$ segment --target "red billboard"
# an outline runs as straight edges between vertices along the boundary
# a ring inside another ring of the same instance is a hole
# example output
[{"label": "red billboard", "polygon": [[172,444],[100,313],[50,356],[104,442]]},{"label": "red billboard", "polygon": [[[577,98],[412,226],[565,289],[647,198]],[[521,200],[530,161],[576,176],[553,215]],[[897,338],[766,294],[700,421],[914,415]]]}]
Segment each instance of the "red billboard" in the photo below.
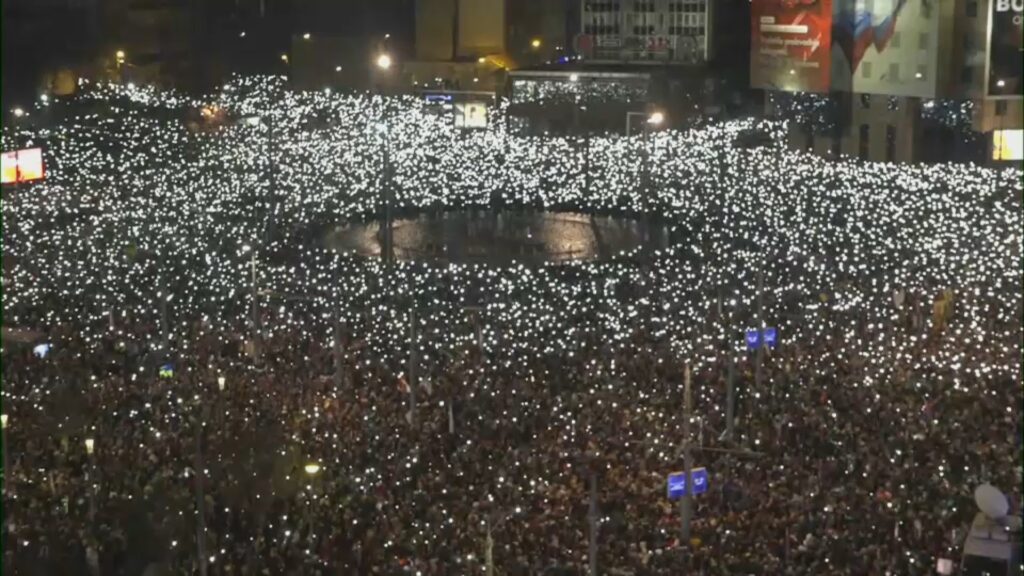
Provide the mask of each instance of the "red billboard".
[{"label": "red billboard", "polygon": [[753,0],[751,8],[752,32],[751,85],[757,88],[792,91],[828,92],[831,84],[831,55],[833,12],[833,0]]}]

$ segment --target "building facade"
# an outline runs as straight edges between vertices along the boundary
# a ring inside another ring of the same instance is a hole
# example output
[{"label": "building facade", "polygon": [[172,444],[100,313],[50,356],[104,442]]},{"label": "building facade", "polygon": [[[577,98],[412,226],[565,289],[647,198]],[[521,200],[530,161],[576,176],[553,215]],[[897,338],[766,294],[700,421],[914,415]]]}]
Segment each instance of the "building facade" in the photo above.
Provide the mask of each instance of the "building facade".
[{"label": "building facade", "polygon": [[[1000,153],[993,146],[1005,147],[1005,137],[1019,138],[1022,121],[1019,63],[993,65],[1006,55],[1020,57],[1020,13],[1004,15],[1009,23],[1016,22],[1016,46],[1005,47],[991,40],[990,31],[1001,7],[1013,11],[1013,2],[1001,0],[839,0],[818,4],[812,20],[801,6],[782,7],[772,0],[756,0],[752,11],[751,80],[754,87],[767,89],[767,113],[792,120],[789,145],[829,157],[850,156],[872,161],[906,162],[959,160],[984,161]],[[1017,70],[1017,77],[1007,71],[993,77],[992,69]]]},{"label": "building facade", "polygon": [[711,59],[713,55],[713,28],[714,0],[580,0],[581,32],[576,39],[576,49],[585,59],[597,62],[699,64]]}]

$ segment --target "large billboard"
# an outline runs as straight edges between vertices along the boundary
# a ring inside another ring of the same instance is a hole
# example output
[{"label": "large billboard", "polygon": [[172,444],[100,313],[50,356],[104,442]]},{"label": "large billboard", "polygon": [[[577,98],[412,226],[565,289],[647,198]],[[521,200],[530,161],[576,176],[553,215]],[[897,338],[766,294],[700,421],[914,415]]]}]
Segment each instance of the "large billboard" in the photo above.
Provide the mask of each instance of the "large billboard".
[{"label": "large billboard", "polygon": [[1024,130],[1018,129],[1012,130],[997,130],[993,131],[993,150],[992,159],[998,161],[1019,161],[1024,160]]},{"label": "large billboard", "polygon": [[986,80],[988,96],[996,98],[1020,98],[1024,93],[1022,89],[1022,69],[1024,62],[1022,55],[1022,14],[1024,14],[1024,0],[991,0],[991,8],[989,16],[989,36]]},{"label": "large billboard", "polygon": [[792,91],[828,92],[831,85],[831,55],[833,12],[833,0],[753,0],[751,8],[752,34],[751,85],[757,88]]},{"label": "large billboard", "polygon": [[0,172],[2,184],[25,182],[44,178],[44,169],[41,148],[32,148],[2,153],[0,157]]},{"label": "large billboard", "polygon": [[930,0],[843,0],[834,12],[832,78],[832,90],[861,93],[932,98],[937,96],[944,71],[941,56],[944,18],[951,19],[954,6]]}]

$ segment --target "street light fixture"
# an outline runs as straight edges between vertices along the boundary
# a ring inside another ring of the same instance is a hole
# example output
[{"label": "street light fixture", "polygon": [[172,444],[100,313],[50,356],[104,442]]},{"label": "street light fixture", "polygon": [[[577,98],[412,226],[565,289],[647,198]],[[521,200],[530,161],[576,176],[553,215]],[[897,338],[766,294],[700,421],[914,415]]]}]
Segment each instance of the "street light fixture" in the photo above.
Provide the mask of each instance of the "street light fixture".
[{"label": "street light fixture", "polygon": [[534,49],[538,49],[540,48],[542,44],[542,40],[539,38],[534,38],[531,42],[531,47]]},{"label": "street light fixture", "polygon": [[665,118],[663,113],[655,111],[647,118],[647,123],[653,125],[658,125],[662,124]]},{"label": "street light fixture", "polygon": [[126,59],[126,54],[123,50],[119,50],[115,53],[117,64],[119,65],[124,64],[124,63]]},{"label": "street light fixture", "polygon": [[311,34],[310,33],[306,33],[303,35],[303,39],[306,40],[310,40],[311,36]]},{"label": "street light fixture", "polygon": [[280,57],[283,62],[288,63],[289,59],[287,54],[282,54]]},{"label": "street light fixture", "polygon": [[8,416],[5,412],[4,414],[0,414],[0,428],[5,429],[6,429],[8,422]]},{"label": "street light fixture", "polygon": [[314,476],[319,472],[321,468],[319,464],[314,462],[310,462],[304,466],[304,470],[307,475]]},{"label": "street light fixture", "polygon": [[392,65],[392,59],[390,55],[386,53],[378,55],[376,62],[377,67],[383,70],[388,70]]},{"label": "street light fixture", "polygon": [[91,456],[94,452],[95,444],[95,440],[92,438],[86,438],[84,442],[87,454]]},{"label": "street light fixture", "polygon": [[25,113],[23,109],[19,107],[17,107],[12,110],[13,115],[16,117],[22,117],[26,114]]},{"label": "street light fixture", "polygon": [[225,389],[226,381],[226,377],[222,375],[221,375],[217,377],[217,382],[219,390],[222,391]]},{"label": "street light fixture", "polygon": [[1001,79],[997,81],[997,87],[1001,88],[1005,87],[1006,83],[1005,80]]}]

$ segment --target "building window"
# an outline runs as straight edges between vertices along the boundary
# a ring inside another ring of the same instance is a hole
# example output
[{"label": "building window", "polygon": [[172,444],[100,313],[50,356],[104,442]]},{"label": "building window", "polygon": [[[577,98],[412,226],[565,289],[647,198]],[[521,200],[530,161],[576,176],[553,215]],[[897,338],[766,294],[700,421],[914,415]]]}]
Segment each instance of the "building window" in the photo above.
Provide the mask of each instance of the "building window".
[{"label": "building window", "polygon": [[899,111],[899,98],[894,96],[889,98],[887,103],[887,107],[889,111]]},{"label": "building window", "polygon": [[868,158],[870,129],[868,124],[861,124],[859,131],[859,145],[858,156],[861,160],[865,160]]},{"label": "building window", "polygon": [[890,63],[888,75],[888,82],[899,82],[900,78],[899,69],[899,64],[895,62]]},{"label": "building window", "polygon": [[864,60],[861,64],[862,72],[862,77],[865,79],[870,79],[872,72],[872,63]]},{"label": "building window", "polygon": [[838,159],[841,154],[841,138],[842,134],[838,122],[832,129],[832,137],[830,149],[830,154],[833,159]]},{"label": "building window", "polygon": [[901,32],[899,31],[894,32],[889,45],[893,48],[899,48],[901,40]]},{"label": "building window", "polygon": [[896,154],[896,130],[895,126],[890,124],[886,128],[886,162],[894,162]]},{"label": "building window", "polygon": [[1007,109],[1007,100],[997,100],[995,104],[995,116],[1002,116],[1006,115]]},{"label": "building window", "polygon": [[978,15],[978,4],[977,0],[968,0],[966,3],[966,15],[971,18],[976,18]]},{"label": "building window", "polygon": [[871,94],[861,94],[860,99],[861,109],[870,109],[871,105]]},{"label": "building window", "polygon": [[812,151],[814,146],[814,135],[813,130],[810,124],[804,125],[805,147],[806,151]]},{"label": "building window", "polygon": [[915,78],[919,80],[925,79],[927,71],[927,66],[919,65],[915,74]]},{"label": "building window", "polygon": [[919,50],[928,50],[930,43],[930,35],[926,32],[922,32],[919,36]]}]

